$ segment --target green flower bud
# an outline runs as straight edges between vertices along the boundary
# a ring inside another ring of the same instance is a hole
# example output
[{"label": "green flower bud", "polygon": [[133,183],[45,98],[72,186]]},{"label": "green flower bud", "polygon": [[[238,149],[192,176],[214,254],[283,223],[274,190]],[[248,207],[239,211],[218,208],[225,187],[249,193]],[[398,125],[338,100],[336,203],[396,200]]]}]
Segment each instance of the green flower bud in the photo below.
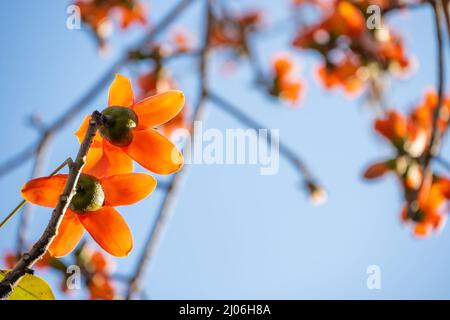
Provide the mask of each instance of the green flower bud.
[{"label": "green flower bud", "polygon": [[102,114],[105,118],[105,122],[99,129],[101,136],[105,138],[109,142],[113,145],[121,147],[127,146],[131,143],[133,136],[132,130],[137,127],[138,121],[137,115],[135,113],[132,109],[125,107],[116,106],[112,106],[103,110]]},{"label": "green flower bud", "polygon": [[103,206],[105,198],[104,192],[103,192],[100,181],[96,178],[92,176],[85,174],[81,174],[76,187],[76,193],[72,199],[70,205],[70,209],[79,213],[82,213],[86,211],[94,211],[99,209]]}]

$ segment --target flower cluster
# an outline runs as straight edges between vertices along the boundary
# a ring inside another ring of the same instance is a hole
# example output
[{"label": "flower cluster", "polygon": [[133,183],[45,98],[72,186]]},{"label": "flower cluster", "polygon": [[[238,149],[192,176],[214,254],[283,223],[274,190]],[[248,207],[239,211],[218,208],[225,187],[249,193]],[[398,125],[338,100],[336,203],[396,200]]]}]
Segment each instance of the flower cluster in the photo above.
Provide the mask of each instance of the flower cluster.
[{"label": "flower cluster", "polygon": [[[403,222],[410,222],[414,224],[413,233],[417,236],[428,236],[433,230],[437,230],[444,225],[446,214],[445,202],[450,198],[450,180],[445,176],[435,173],[428,179],[424,174],[424,170],[422,166],[422,159],[429,148],[433,127],[433,114],[438,104],[438,98],[435,92],[430,91],[426,93],[422,102],[415,107],[409,115],[405,116],[394,110],[388,110],[384,116],[375,120],[374,129],[393,146],[395,153],[393,157],[374,163],[367,168],[364,174],[365,179],[372,179],[380,177],[389,172],[394,173],[399,179],[405,198],[405,204],[411,194],[418,194],[416,203],[412,210],[408,210],[406,203],[401,215]],[[440,135],[445,134],[450,113],[450,99],[446,98],[443,102],[442,115],[438,118],[437,127]]]},{"label": "flower cluster", "polygon": [[[398,74],[403,74],[410,69],[412,62],[406,55],[401,37],[394,33],[382,20],[373,22],[382,25],[366,26],[369,21],[367,15],[367,8],[375,1],[359,0],[335,0],[331,1],[295,1],[294,5],[298,8],[313,4],[318,8],[322,17],[320,22],[301,28],[293,40],[293,45],[301,49],[308,49],[313,50],[322,56],[324,63],[318,68],[317,73],[320,80],[326,88],[341,88],[346,94],[353,95],[359,93],[371,78],[387,72]],[[391,6],[395,1],[381,1],[376,1],[383,12]]]},{"label": "flower cluster", "polygon": [[[51,255],[57,257],[65,256],[75,248],[86,230],[103,249],[112,255],[118,257],[127,256],[133,248],[133,238],[126,222],[114,207],[133,204],[151,194],[156,187],[156,181],[152,176],[145,173],[133,173],[133,160],[145,168],[157,174],[170,174],[180,169],[183,163],[182,153],[168,140],[154,128],[167,122],[176,116],[184,106],[184,96],[182,92],[174,90],[161,93],[142,100],[136,103],[129,79],[118,74],[109,89],[108,107],[102,111],[103,122],[95,136],[86,158],[86,162],[76,188],[76,193],[73,197],[59,228],[58,233],[48,249]],[[21,192],[23,197],[29,202],[48,207],[55,207],[68,179],[68,174],[59,174],[54,176],[32,179],[23,186]],[[76,133],[81,143],[86,133],[90,118],[87,116]]]},{"label": "flower cluster", "polygon": [[144,7],[139,0],[77,0],[73,3],[79,7],[82,21],[91,28],[98,43],[100,48],[104,48],[106,44],[106,39],[110,34],[112,30],[112,17],[116,14],[118,14],[121,28],[125,29],[135,22],[145,24],[146,22],[146,15]]}]

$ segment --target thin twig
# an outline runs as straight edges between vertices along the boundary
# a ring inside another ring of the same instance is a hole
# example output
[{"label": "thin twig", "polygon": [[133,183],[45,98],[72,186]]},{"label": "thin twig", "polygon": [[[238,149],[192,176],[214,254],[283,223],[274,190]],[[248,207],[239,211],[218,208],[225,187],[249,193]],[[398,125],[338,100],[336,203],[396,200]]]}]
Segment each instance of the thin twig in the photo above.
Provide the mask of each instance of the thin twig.
[{"label": "thin twig", "polygon": [[[20,257],[20,255],[26,247],[26,232],[32,211],[34,207],[30,204],[26,204],[21,213],[17,233],[17,242],[16,249],[18,257]],[[44,165],[46,152],[52,136],[53,135],[49,134],[41,141],[36,151],[34,165],[30,177],[32,179],[41,176],[44,170]]]},{"label": "thin twig", "polygon": [[[183,169],[176,173],[170,183],[164,199],[159,209],[158,214],[147,239],[145,243],[143,251],[139,259],[136,267],[129,282],[126,294],[126,300],[133,299],[142,289],[142,285],[144,274],[164,231],[167,223],[175,205],[178,197],[187,175],[187,165]],[[193,121],[200,121],[205,118],[205,114],[207,87],[207,59],[211,20],[212,18],[210,4],[208,0],[207,7],[207,18],[205,24],[205,38],[203,47],[201,50],[199,65],[200,83],[200,91],[199,100],[193,117]],[[189,157],[191,147],[185,149],[185,157]],[[195,142],[195,131],[193,131],[191,141]]]},{"label": "thin twig", "polygon": [[439,153],[441,138],[441,134],[438,123],[442,115],[444,94],[445,76],[444,55],[443,40],[441,26],[441,5],[440,0],[430,0],[429,2],[433,9],[435,25],[437,49],[437,89],[438,99],[436,107],[433,111],[432,118],[431,135],[429,143],[420,160],[423,170],[423,176],[420,187],[412,192],[406,192],[405,196],[408,206],[408,215],[412,215],[418,208],[418,203],[417,201],[419,193],[423,185],[432,178],[433,173],[431,167],[431,162]]},{"label": "thin twig", "polygon": [[[218,107],[222,110],[226,112],[245,125],[256,130],[260,129],[265,128],[264,126],[243,112],[227,100],[216,93],[210,91],[208,94],[208,98]],[[314,182],[314,179],[306,164],[297,153],[285,144],[283,142],[279,141],[278,145],[280,154],[286,158],[292,164],[295,169],[300,171],[306,183],[310,182]],[[267,142],[270,144],[272,141],[272,137],[269,129],[266,128],[267,132]]]},{"label": "thin twig", "polygon": [[77,115],[84,109],[88,107],[90,102],[108,85],[116,72],[126,65],[129,61],[129,52],[135,51],[145,46],[150,42],[161,32],[168,26],[187,8],[189,4],[193,3],[196,0],[181,0],[155,27],[149,30],[139,42],[124,54],[107,69],[104,73],[85,94],[70,107],[65,112],[43,131],[37,142],[33,143],[7,160],[0,164],[0,177],[12,171],[25,163],[38,152],[40,145],[44,143],[55,133],[64,127]]},{"label": "thin twig", "polygon": [[58,228],[69,205],[75,193],[76,186],[82,170],[85,164],[87,154],[94,137],[97,131],[98,126],[101,122],[100,112],[93,112],[92,119],[89,125],[85,136],[81,144],[77,155],[74,162],[70,163],[69,175],[63,192],[60,197],[47,226],[42,235],[29,252],[22,255],[22,257],[13,269],[5,277],[0,283],[0,299],[7,299],[15,287],[23,276],[28,273],[32,273],[31,269],[35,263],[43,257],[54,238],[56,237]]}]

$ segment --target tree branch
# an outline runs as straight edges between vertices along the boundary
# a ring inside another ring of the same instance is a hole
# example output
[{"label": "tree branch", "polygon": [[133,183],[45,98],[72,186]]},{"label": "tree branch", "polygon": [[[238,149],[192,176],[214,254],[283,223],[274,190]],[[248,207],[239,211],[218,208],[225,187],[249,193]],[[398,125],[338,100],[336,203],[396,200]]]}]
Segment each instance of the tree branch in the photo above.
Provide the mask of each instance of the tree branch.
[{"label": "tree branch", "polygon": [[[265,128],[264,126],[253,119],[231,103],[224,98],[214,92],[208,92],[208,98],[218,107],[222,110],[226,112],[245,125],[256,130],[263,128]],[[279,153],[283,156],[292,164],[295,169],[300,171],[305,182],[306,183],[314,183],[315,181],[305,162],[296,153],[296,152],[282,142],[280,140],[279,145]],[[267,139],[268,143],[271,143],[271,137],[270,130],[266,128],[267,132]]]},{"label": "tree branch", "polygon": [[436,107],[433,111],[432,118],[431,136],[429,143],[420,160],[423,170],[423,176],[420,187],[412,192],[407,192],[405,196],[408,206],[408,216],[418,209],[418,204],[417,200],[419,192],[424,184],[432,179],[433,171],[432,173],[431,164],[432,160],[438,155],[440,147],[441,135],[438,123],[443,115],[443,106],[445,78],[444,53],[442,32],[441,27],[441,8],[442,8],[440,0],[430,0],[429,2],[433,9],[435,25],[437,49],[437,89],[438,99]]},{"label": "tree branch", "polygon": [[34,264],[43,257],[52,241],[56,237],[58,228],[69,205],[75,193],[76,186],[80,175],[85,163],[87,154],[97,130],[98,126],[101,122],[101,114],[96,111],[92,114],[92,118],[87,131],[74,162],[70,163],[69,170],[69,175],[64,190],[59,199],[57,205],[53,211],[48,225],[39,239],[28,253],[25,253],[13,269],[5,277],[0,283],[0,299],[7,299],[12,292],[14,288],[25,274],[33,272],[30,270]]},{"label": "tree branch", "polygon": [[[174,207],[187,175],[187,166],[185,165],[182,170],[176,173],[169,184],[167,192],[163,201],[160,206],[159,211],[154,224],[145,243],[143,251],[138,261],[137,265],[129,282],[126,297],[127,300],[133,299],[142,289],[141,285],[143,281],[145,271],[161,238]],[[205,116],[206,99],[207,91],[207,57],[209,44],[212,15],[210,2],[208,0],[206,11],[206,19],[205,26],[204,43],[200,53],[199,68],[200,79],[199,98],[193,119],[193,122],[203,120]],[[185,157],[188,157],[192,147],[185,149]],[[195,144],[195,133],[193,130],[191,140]]]}]

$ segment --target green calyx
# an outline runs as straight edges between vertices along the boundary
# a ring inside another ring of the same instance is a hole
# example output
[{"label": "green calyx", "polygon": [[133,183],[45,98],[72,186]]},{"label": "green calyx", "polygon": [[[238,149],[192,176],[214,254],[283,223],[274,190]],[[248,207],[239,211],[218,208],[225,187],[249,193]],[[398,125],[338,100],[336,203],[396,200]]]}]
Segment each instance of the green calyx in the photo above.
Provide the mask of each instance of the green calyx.
[{"label": "green calyx", "polygon": [[79,213],[82,213],[88,211],[95,211],[99,209],[103,206],[105,198],[104,192],[103,192],[100,181],[96,178],[92,176],[85,174],[81,174],[78,181],[76,188],[76,193],[73,197],[70,204],[70,209]]},{"label": "green calyx", "polygon": [[105,119],[104,124],[101,125],[99,129],[100,134],[113,145],[121,147],[127,146],[131,143],[133,136],[132,130],[137,127],[138,123],[138,119],[136,113],[131,109],[126,107],[116,106],[112,106],[103,110],[102,113]]}]

